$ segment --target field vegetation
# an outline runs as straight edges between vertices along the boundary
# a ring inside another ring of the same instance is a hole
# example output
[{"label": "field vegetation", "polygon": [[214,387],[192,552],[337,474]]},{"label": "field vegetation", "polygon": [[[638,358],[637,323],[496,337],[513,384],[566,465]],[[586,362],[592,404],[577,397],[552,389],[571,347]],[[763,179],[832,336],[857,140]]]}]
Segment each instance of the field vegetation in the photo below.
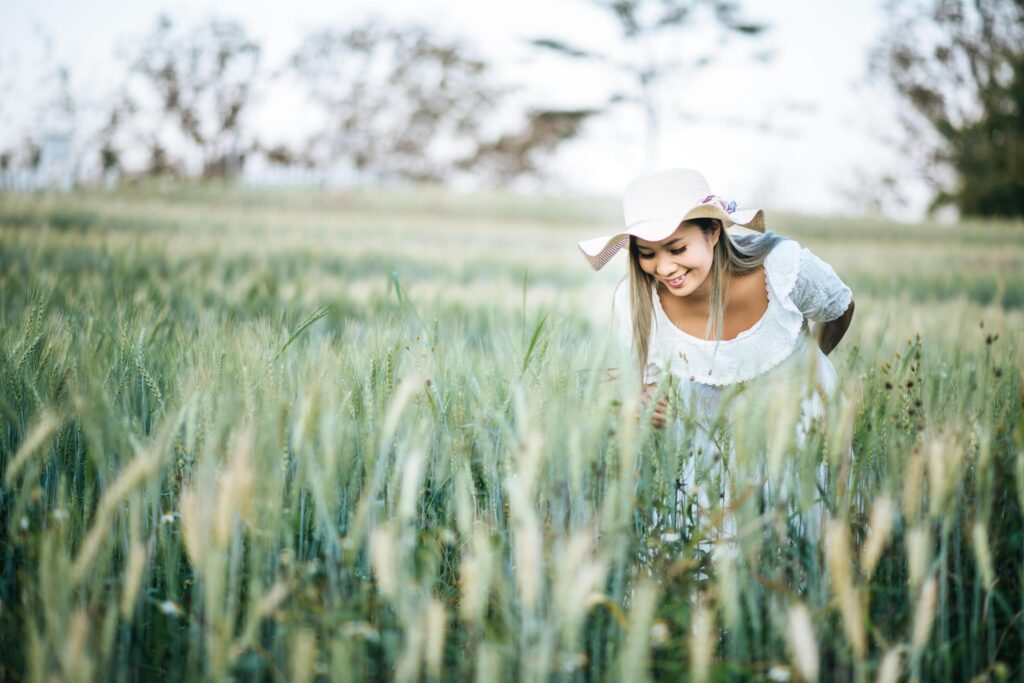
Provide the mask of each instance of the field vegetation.
[{"label": "field vegetation", "polygon": [[898,224],[882,220],[769,215],[769,225],[829,261],[854,291],[857,316],[833,358],[844,388],[806,440],[793,440],[795,414],[784,396],[747,396],[746,419],[730,432],[736,457],[730,505],[704,504],[677,482],[692,455],[688,416],[661,432],[639,419],[635,376],[627,370],[609,382],[605,369],[623,362],[608,343],[611,294],[625,261],[594,275],[576,252],[575,241],[616,229],[615,202],[412,191],[392,193],[240,190],[200,186],[66,195],[0,196],[0,680],[526,680],[1016,680],[1024,675],[1024,387],[1024,226],[1019,223]]}]

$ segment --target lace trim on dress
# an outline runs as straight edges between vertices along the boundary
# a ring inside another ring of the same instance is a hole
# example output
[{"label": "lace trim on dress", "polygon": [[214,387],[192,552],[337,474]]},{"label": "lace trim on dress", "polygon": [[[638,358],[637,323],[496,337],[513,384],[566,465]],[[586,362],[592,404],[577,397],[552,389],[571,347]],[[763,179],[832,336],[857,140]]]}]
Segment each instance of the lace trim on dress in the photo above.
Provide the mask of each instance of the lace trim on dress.
[{"label": "lace trim on dress", "polygon": [[766,257],[764,267],[769,304],[762,318],[732,340],[718,341],[701,339],[688,334],[674,325],[668,318],[662,307],[656,291],[652,290],[655,324],[652,334],[650,359],[658,368],[702,384],[721,386],[748,381],[774,368],[788,358],[796,350],[805,318],[790,296],[799,273],[801,248],[794,240],[785,240],[777,245]]}]

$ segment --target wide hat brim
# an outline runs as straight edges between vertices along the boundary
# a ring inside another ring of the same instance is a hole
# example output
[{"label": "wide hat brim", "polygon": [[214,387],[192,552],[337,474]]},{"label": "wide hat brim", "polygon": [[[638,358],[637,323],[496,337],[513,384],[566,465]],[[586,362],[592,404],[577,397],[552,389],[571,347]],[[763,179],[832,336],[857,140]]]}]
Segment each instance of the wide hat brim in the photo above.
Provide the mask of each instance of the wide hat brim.
[{"label": "wide hat brim", "polygon": [[585,240],[577,243],[581,252],[595,271],[600,270],[621,249],[627,246],[631,235],[648,242],[659,242],[672,235],[682,222],[698,218],[712,218],[720,220],[729,232],[736,233],[751,230],[761,233],[765,232],[765,219],[763,210],[737,210],[729,213],[716,204],[705,204],[693,207],[680,218],[660,218],[635,222],[626,228],[624,232]]}]

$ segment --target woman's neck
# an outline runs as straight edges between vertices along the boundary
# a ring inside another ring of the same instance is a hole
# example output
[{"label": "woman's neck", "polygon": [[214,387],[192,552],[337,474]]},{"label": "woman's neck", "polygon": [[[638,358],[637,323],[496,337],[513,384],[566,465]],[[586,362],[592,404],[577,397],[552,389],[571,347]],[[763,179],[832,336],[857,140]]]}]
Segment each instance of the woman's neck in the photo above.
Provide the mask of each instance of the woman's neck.
[{"label": "woman's neck", "polygon": [[[680,298],[686,307],[693,311],[702,311],[706,314],[710,313],[712,286],[713,288],[712,276],[710,272],[698,288],[688,295]],[[721,274],[722,302],[724,307],[728,300],[728,293],[731,277],[729,271],[723,271]]]}]

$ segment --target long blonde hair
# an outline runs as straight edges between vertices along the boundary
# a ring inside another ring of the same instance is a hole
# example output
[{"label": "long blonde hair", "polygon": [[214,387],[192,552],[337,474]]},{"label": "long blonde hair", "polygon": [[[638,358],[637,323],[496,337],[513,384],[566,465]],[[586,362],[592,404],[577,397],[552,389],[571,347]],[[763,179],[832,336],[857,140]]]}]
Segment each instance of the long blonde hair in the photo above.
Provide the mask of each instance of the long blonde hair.
[{"label": "long blonde hair", "polygon": [[[719,220],[710,218],[698,218],[686,222],[700,228],[704,236],[709,239],[719,230],[719,238],[714,248],[710,273],[710,312],[705,332],[705,338],[721,340],[723,325],[726,275],[744,275],[762,265],[765,259],[775,246],[785,238],[770,232],[756,235],[731,236]],[[648,361],[651,330],[653,322],[652,290],[656,285],[656,279],[644,271],[640,265],[636,238],[631,236],[629,244],[629,278],[633,346],[639,365],[642,382]]]}]

